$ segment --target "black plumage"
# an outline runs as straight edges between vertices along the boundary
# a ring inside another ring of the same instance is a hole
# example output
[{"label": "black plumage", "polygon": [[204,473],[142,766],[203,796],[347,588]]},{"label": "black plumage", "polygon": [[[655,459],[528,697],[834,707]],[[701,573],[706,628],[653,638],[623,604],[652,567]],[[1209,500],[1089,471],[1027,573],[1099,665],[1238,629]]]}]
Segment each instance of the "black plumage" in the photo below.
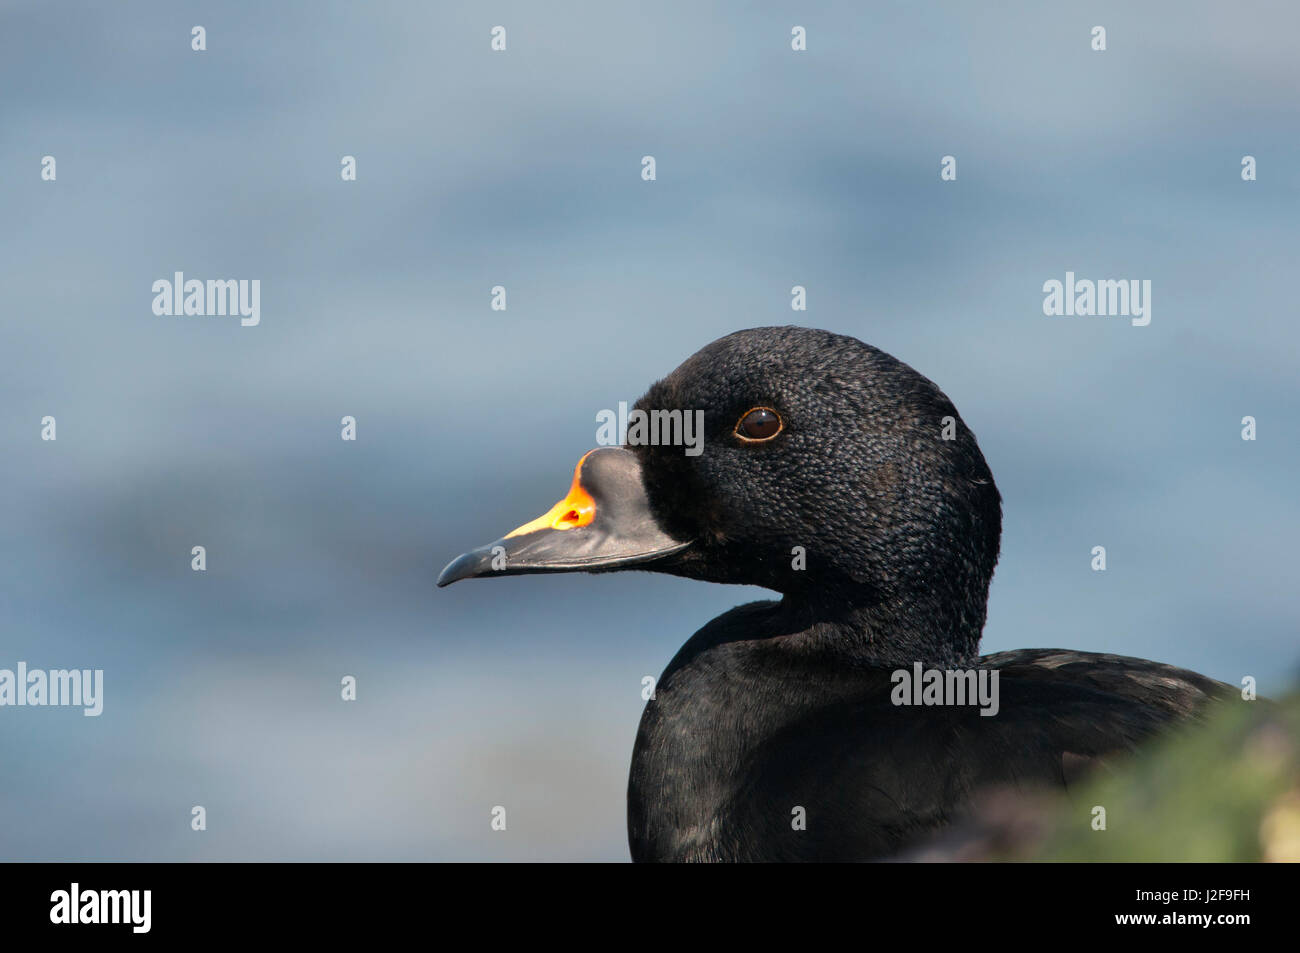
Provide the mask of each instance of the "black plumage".
[{"label": "black plumage", "polygon": [[[644,712],[633,752],[628,795],[629,843],[635,860],[864,860],[894,855],[959,817],[976,793],[991,786],[1066,786],[1098,760],[1131,750],[1153,735],[1196,715],[1227,687],[1197,674],[1142,659],[1050,649],[978,655],[1001,529],[1001,498],[974,436],[940,388],[900,361],[852,338],[812,329],[779,326],[736,332],[705,347],[648,390],[638,409],[704,411],[704,451],[693,457],[677,446],[637,446],[605,453],[600,466],[619,473],[619,498],[634,496],[643,515],[631,530],[599,520],[586,527],[525,534],[510,572],[642,568],[711,581],[759,585],[780,592],[782,599],[741,606],[710,622],[684,645],[663,674]],[[997,716],[985,717],[975,705],[900,706],[892,700],[893,673],[920,662],[927,668],[997,670],[1000,699]],[[783,424],[777,436],[757,441],[737,436],[738,421],[753,408],[774,409]],[[445,570],[441,583],[487,574],[485,549],[464,555]],[[582,566],[563,556],[577,547],[584,553]]]}]

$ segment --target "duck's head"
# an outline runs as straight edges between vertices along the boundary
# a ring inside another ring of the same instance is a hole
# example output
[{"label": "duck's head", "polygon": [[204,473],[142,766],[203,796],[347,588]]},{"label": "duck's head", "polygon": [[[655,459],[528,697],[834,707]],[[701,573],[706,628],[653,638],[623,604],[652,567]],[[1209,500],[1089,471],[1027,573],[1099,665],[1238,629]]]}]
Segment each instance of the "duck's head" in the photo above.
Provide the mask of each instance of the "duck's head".
[{"label": "duck's head", "polygon": [[905,364],[853,338],[799,327],[765,327],[736,332],[709,344],[648,390],[635,406],[662,425],[647,430],[660,437],[678,420],[702,420],[702,447],[634,444],[635,427],[629,429],[628,446],[593,450],[579,461],[569,495],[548,513],[491,544],[458,557],[442,571],[439,586],[470,577],[546,572],[646,569],[711,581],[757,585],[781,592],[790,606],[805,608],[815,620],[833,621],[841,614],[867,626],[899,632],[920,651],[921,631],[940,635],[949,657],[974,656],[984,621],[988,588],[998,553],[1001,519],[1000,497],[974,436],[938,387]]}]

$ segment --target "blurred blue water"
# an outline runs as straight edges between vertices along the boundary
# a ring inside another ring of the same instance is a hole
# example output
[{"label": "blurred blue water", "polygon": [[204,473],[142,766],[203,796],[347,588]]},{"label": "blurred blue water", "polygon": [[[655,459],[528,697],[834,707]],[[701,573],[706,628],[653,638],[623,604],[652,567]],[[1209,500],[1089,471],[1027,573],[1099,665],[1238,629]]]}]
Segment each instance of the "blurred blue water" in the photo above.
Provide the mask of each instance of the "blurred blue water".
[{"label": "blurred blue water", "polygon": [[[0,666],[104,668],[106,712],[0,708],[0,859],[624,859],[624,782],[646,674],[657,674],[688,634],[752,592],[641,574],[516,579],[433,590],[442,563],[549,507],[593,438],[595,411],[631,399],[703,344],[732,329],[797,320],[873,342],[940,383],[978,435],[1005,497],[1006,528],[984,647],[1058,645],[1155,657],[1272,691],[1297,673],[1297,331],[1294,287],[1299,136],[1294,4],[998,5],[827,4],[799,13],[731,4],[598,5],[226,4],[0,2],[0,270],[5,306],[0,332]],[[262,279],[262,322],[153,316],[151,282],[173,273]],[[1066,273],[1153,281],[1153,322],[1043,317],[1041,284]],[[356,704],[337,700],[342,674],[359,678]],[[958,156],[958,182],[938,181],[941,155]],[[790,313],[791,285],[809,288],[809,312]],[[1107,25],[1109,51],[1087,49],[1092,24]],[[489,52],[489,29],[508,27],[508,53]],[[808,27],[809,51],[789,52],[794,22]],[[1258,156],[1260,181],[1239,180],[1243,154]],[[339,181],[342,155],[358,157],[358,182]],[[189,830],[191,805],[208,807],[209,830]],[[357,443],[338,439],[343,414],[358,418]],[[208,547],[208,572],[189,571],[194,544]],[[494,284],[508,286],[508,311],[488,309]],[[1087,568],[1095,544],[1108,547],[1107,573]],[[658,181],[639,180],[643,154],[657,156]],[[509,808],[507,833],[487,826],[496,804]],[[58,442],[38,439],[45,414],[58,418]],[[1259,441],[1238,438],[1245,414],[1259,419]],[[207,52],[189,50],[193,24],[207,27]],[[44,154],[58,159],[56,183],[38,178]]]}]

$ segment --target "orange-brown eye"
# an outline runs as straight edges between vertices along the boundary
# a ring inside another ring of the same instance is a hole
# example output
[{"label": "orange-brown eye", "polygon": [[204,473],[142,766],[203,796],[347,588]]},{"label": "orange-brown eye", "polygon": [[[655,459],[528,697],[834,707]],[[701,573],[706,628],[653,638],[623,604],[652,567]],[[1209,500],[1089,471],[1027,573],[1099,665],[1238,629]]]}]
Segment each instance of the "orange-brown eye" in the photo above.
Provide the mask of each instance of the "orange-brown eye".
[{"label": "orange-brown eye", "polygon": [[775,411],[764,407],[760,407],[749,410],[739,421],[735,429],[735,434],[743,440],[753,442],[760,442],[769,440],[776,436],[781,430],[783,425],[780,417]]}]

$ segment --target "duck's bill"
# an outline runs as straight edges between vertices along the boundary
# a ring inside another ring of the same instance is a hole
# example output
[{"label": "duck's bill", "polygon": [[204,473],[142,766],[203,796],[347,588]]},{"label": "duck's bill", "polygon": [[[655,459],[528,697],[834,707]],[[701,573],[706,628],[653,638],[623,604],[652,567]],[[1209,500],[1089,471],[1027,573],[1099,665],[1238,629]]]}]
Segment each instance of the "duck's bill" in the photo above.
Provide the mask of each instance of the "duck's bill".
[{"label": "duck's bill", "polygon": [[459,556],[444,568],[436,583],[441,587],[466,578],[553,572],[604,571],[647,564],[667,558],[687,548],[691,543],[672,537],[661,528],[651,511],[637,457],[623,448],[604,448],[591,451],[579,460],[568,495],[544,515],[516,529],[500,539]]}]

